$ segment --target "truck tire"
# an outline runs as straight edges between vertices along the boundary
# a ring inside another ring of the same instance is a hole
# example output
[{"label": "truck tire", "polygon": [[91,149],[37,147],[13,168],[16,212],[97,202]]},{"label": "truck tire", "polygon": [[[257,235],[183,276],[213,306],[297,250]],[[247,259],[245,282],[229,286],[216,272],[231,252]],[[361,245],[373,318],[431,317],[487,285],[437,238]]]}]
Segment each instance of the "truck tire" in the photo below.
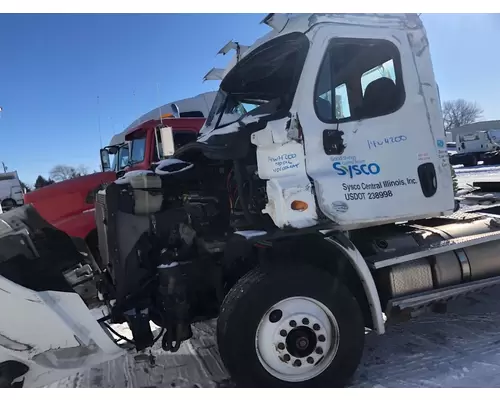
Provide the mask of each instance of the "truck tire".
[{"label": "truck tire", "polygon": [[487,157],[484,157],[483,160],[483,165],[496,165],[500,163],[500,153],[497,151],[493,152],[487,153]]},{"label": "truck tire", "polygon": [[357,301],[344,284],[329,273],[310,266],[295,268],[256,268],[242,277],[228,293],[222,305],[217,326],[217,340],[221,357],[234,383],[241,387],[342,387],[347,385],[359,364],[363,352],[365,331],[363,315]]},{"label": "truck tire", "polygon": [[464,166],[467,167],[473,167],[477,166],[478,163],[478,159],[476,155],[469,155],[471,156],[467,157],[467,162],[464,162]]},{"label": "truck tire", "polygon": [[5,199],[1,204],[3,211],[8,211],[12,209],[17,207],[17,203],[12,199]]}]

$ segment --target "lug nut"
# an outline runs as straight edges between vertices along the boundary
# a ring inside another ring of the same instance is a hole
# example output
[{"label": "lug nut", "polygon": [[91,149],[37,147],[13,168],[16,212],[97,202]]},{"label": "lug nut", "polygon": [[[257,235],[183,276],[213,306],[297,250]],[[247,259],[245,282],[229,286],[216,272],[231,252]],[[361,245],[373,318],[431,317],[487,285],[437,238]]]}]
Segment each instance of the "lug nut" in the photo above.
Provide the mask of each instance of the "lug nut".
[{"label": "lug nut", "polygon": [[316,353],[320,355],[323,354],[323,349],[319,347],[316,348]]},{"label": "lug nut", "polygon": [[283,329],[280,331],[280,334],[282,337],[286,337],[287,335],[287,331]]},{"label": "lug nut", "polygon": [[300,349],[304,349],[308,346],[309,342],[306,338],[300,338],[296,343],[297,347]]},{"label": "lug nut", "polygon": [[319,331],[320,330],[320,326],[319,324],[315,324],[314,323],[313,328],[315,331]]},{"label": "lug nut", "polygon": [[277,309],[271,312],[269,316],[269,320],[271,323],[275,323],[279,321],[282,317],[283,314],[281,310]]},{"label": "lug nut", "polygon": [[302,322],[304,325],[308,325],[309,324],[309,320],[308,318],[304,318],[303,317]]},{"label": "lug nut", "polygon": [[309,364],[313,364],[314,363],[314,359],[312,357],[308,357],[307,360],[307,361]]},{"label": "lug nut", "polygon": [[293,366],[298,367],[300,367],[302,365],[301,361],[297,359],[297,360],[294,361]]},{"label": "lug nut", "polygon": [[292,327],[296,327],[297,324],[295,320],[291,320],[289,323],[290,326]]},{"label": "lug nut", "polygon": [[285,348],[285,344],[283,343],[279,343],[277,347],[278,347],[279,350],[284,350]]},{"label": "lug nut", "polygon": [[320,342],[325,342],[326,339],[324,335],[320,335],[319,334],[318,339]]},{"label": "lug nut", "polygon": [[283,357],[284,361],[288,362],[288,360],[289,362],[291,358],[289,354],[285,354]]}]

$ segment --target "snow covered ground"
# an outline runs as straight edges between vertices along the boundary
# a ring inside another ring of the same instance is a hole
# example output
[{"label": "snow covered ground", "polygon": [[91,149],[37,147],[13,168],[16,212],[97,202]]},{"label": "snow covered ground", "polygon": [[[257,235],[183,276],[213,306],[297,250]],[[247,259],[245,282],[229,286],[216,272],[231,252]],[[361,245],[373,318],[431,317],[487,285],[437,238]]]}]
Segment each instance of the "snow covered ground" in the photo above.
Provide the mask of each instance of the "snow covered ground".
[{"label": "snow covered ground", "polygon": [[487,166],[479,165],[475,167],[467,167],[459,166],[455,167],[455,169],[459,183],[459,187],[468,184],[472,184],[472,182],[476,180],[483,181],[500,180],[500,165],[496,166]]},{"label": "snow covered ground", "polygon": [[[352,387],[500,387],[500,289],[491,289],[480,293],[468,296],[450,303],[446,314],[425,314],[407,322],[387,326],[387,333],[382,336],[367,334],[364,357],[353,382]],[[133,353],[70,377],[50,386],[52,387],[229,387],[233,386],[220,360],[215,339],[215,322],[196,324],[193,338],[182,346],[177,354],[164,354],[158,344],[153,348],[154,364],[144,355],[138,356]]]},{"label": "snow covered ground", "polygon": [[[387,326],[387,333],[382,336],[367,334],[364,357],[351,386],[358,387],[500,387],[500,288],[493,288],[481,293],[470,295],[450,303],[446,314],[427,313],[411,321]],[[195,325],[193,338],[182,346],[179,352],[173,355],[164,353],[158,343],[152,350],[154,364],[147,355],[128,354],[116,360],[77,374],[54,384],[50,387],[227,387],[233,385],[219,357],[215,339],[215,321]],[[472,168],[456,168],[460,186],[478,180],[500,179],[500,167],[478,167]]]}]

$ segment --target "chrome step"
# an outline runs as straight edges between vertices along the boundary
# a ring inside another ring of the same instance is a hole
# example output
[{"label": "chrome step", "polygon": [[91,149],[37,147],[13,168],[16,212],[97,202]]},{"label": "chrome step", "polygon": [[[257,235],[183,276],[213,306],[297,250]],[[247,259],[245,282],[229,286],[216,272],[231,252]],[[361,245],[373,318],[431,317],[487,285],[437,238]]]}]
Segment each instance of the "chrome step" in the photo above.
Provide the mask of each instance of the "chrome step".
[{"label": "chrome step", "polygon": [[489,287],[495,286],[500,284],[500,277],[493,277],[473,282],[457,285],[451,287],[432,290],[427,292],[404,296],[399,298],[393,299],[389,301],[386,310],[386,314],[390,313],[395,309],[401,311],[411,309],[417,309],[421,307],[427,306],[440,301],[450,300],[459,296],[485,289]]}]

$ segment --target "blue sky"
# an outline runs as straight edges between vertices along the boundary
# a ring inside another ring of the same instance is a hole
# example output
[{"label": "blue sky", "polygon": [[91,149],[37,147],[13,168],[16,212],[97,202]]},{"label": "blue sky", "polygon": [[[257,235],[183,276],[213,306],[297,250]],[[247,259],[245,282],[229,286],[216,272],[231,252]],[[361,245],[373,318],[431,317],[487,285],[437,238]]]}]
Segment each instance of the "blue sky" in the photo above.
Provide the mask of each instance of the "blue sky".
[{"label": "blue sky", "polygon": [[[112,136],[141,114],[161,104],[218,88],[216,82],[202,83],[202,77],[214,66],[224,66],[229,58],[214,55],[230,39],[250,44],[269,29],[258,24],[265,14],[55,15],[28,15],[0,15],[0,105],[3,109],[0,121],[0,158],[9,168],[18,170],[22,180],[31,185],[39,174],[47,176],[51,167],[59,163],[77,166],[82,164],[92,169],[98,169],[100,140],[106,145]],[[435,72],[440,88],[442,100],[460,98],[476,101],[483,107],[485,119],[500,119],[500,81],[498,74],[500,55],[495,46],[500,40],[500,15],[424,14],[422,18],[428,31]],[[100,113],[101,131],[99,136],[98,121]]]}]

